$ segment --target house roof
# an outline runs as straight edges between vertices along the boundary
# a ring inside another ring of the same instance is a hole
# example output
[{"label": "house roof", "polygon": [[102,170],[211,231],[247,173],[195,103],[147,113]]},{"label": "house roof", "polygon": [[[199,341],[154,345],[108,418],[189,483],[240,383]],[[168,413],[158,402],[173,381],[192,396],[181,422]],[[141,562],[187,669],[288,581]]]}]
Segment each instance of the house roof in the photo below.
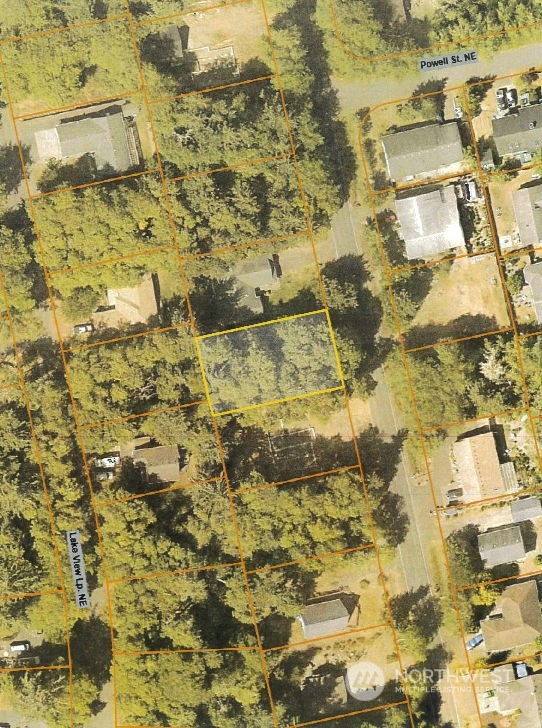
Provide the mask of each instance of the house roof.
[{"label": "house roof", "polygon": [[542,261],[535,263],[526,265],[523,269],[523,275],[526,283],[530,286],[537,322],[542,322]]},{"label": "house roof", "polygon": [[542,516],[542,504],[539,498],[533,496],[526,498],[522,498],[510,504],[510,508],[512,520],[516,523]]},{"label": "house roof", "polygon": [[499,714],[509,714],[516,711],[522,711],[516,717],[514,725],[518,728],[541,728],[542,724],[542,673],[507,682],[502,688],[495,691]]},{"label": "house roof", "polygon": [[406,248],[406,253],[409,260],[429,257],[452,248],[464,245],[465,241],[463,230],[461,226],[454,187],[448,186],[440,188],[432,186],[422,188],[396,197],[396,210]]},{"label": "house roof", "polygon": [[180,472],[180,465],[179,450],[177,446],[144,446],[133,451],[133,459],[135,463],[142,463],[145,467],[147,476],[153,476],[163,482],[174,482],[178,480]]},{"label": "house roof", "polygon": [[457,122],[453,121],[445,124],[434,123],[410,129],[400,130],[392,134],[385,135],[382,140],[389,176],[392,180],[435,171],[443,167],[463,162],[463,149]]},{"label": "house roof", "polygon": [[488,569],[501,564],[510,563],[525,557],[525,551],[520,526],[510,524],[479,534],[478,539],[478,546],[480,555]]},{"label": "house roof", "polygon": [[488,652],[506,650],[528,644],[534,640],[542,631],[542,615],[538,598],[538,588],[535,580],[531,580],[507,587],[501,595],[494,612],[488,617],[480,622],[481,631],[484,637],[485,646]]},{"label": "house roof", "polygon": [[542,239],[542,184],[522,188],[514,192],[512,197],[515,217],[517,222],[520,239],[523,245],[538,245]]},{"label": "house roof", "polygon": [[457,477],[463,489],[465,501],[477,500],[501,493],[506,489],[503,480],[503,473],[499,461],[494,434],[491,431],[464,438],[453,443],[452,448],[452,455],[457,468]]},{"label": "house roof", "polygon": [[493,135],[499,156],[514,155],[524,152],[535,153],[542,145],[542,105],[536,104],[519,108],[515,113],[492,119]]},{"label": "house roof", "polygon": [[107,298],[109,306],[113,306],[117,314],[130,323],[142,323],[147,322],[150,317],[157,314],[159,309],[159,304],[153,276],[149,273],[144,276],[140,284],[136,286],[107,290]]},{"label": "house roof", "polygon": [[325,636],[346,630],[349,619],[349,612],[341,600],[336,598],[307,605],[304,610],[300,618],[305,637],[309,639],[316,637]]},{"label": "house roof", "polygon": [[48,128],[38,129],[35,133],[35,140],[39,159],[44,160],[53,158],[62,159],[80,157],[86,154],[92,154],[98,171],[109,165],[116,171],[124,171],[138,163],[136,150],[130,147],[124,115],[120,106],[112,106],[100,111],[75,117],[53,116],[54,125]]}]

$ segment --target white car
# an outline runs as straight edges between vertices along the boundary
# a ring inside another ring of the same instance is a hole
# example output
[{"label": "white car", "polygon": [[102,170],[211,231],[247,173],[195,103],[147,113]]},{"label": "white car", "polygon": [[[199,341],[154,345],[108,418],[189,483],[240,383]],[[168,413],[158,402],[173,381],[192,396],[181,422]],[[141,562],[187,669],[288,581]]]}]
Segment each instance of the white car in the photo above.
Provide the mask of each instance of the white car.
[{"label": "white car", "polygon": [[121,462],[121,459],[119,455],[107,455],[100,458],[97,458],[94,462],[95,467],[99,468],[108,469],[114,468],[119,466]]}]

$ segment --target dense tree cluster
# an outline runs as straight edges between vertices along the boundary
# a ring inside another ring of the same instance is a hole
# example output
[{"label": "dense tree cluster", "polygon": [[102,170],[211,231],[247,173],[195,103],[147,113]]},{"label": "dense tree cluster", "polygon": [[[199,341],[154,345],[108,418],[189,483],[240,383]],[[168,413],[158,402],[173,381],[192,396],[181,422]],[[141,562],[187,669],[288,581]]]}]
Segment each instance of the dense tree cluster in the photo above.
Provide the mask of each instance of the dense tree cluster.
[{"label": "dense tree cluster", "polygon": [[20,0],[16,6],[9,0],[1,0],[0,5],[0,16],[2,20],[0,35],[3,38],[26,35],[59,27],[73,25],[100,19],[119,14],[125,11],[124,3],[120,0],[93,0],[88,3],[82,3],[78,0]]},{"label": "dense tree cluster", "polygon": [[335,387],[340,385],[336,359],[326,318],[322,315],[314,315],[225,334],[201,340],[200,345],[212,400],[217,411],[224,411]]}]

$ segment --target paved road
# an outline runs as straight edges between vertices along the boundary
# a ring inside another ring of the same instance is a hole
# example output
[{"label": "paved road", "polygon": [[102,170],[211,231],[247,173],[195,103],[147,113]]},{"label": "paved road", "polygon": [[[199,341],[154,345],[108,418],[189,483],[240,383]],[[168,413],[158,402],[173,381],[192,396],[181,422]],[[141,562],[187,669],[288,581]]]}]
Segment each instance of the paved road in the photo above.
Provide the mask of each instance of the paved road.
[{"label": "paved road", "polygon": [[331,226],[334,256],[336,259],[348,254],[361,255],[362,251],[360,246],[360,242],[358,238],[359,232],[355,232],[362,229],[356,215],[355,209],[349,201],[332,217]]},{"label": "paved road", "polygon": [[[449,87],[460,85],[473,76],[484,77],[488,75],[504,75],[524,70],[537,65],[542,53],[542,41],[514,49],[502,51],[487,59],[483,59],[476,64],[469,64],[448,68],[440,74],[422,73],[416,70],[411,77],[411,87],[404,75],[399,78],[388,77],[384,80],[377,78],[369,82],[363,76],[361,62],[359,81],[343,81],[334,78],[334,85],[338,93],[340,105],[343,113],[350,114],[364,107],[373,107],[381,103],[403,97],[419,83],[446,77]],[[412,54],[412,67],[417,69],[418,55]],[[476,48],[475,40],[471,45]]]},{"label": "paved road", "polygon": [[[397,472],[390,489],[403,497],[405,510],[411,523],[406,539],[398,548],[399,557],[407,589],[414,590],[424,585],[430,585],[431,579],[424,547],[435,536],[433,532],[436,527],[435,520],[428,515],[433,506],[432,496],[428,487],[415,485],[408,475],[407,464],[402,453]],[[400,431],[400,422],[392,402],[384,371],[381,367],[373,376],[377,382],[377,386],[370,401],[370,406],[373,423],[385,436],[391,437]]]}]

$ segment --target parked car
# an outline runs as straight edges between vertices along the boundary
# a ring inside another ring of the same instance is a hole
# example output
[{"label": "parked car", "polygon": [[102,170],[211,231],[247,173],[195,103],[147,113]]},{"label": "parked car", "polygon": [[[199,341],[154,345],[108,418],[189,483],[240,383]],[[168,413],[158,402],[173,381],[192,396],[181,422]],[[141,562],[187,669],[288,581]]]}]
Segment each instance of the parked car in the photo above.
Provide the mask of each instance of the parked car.
[{"label": "parked car", "polygon": [[94,465],[98,468],[109,469],[114,468],[120,465],[121,459],[119,455],[113,455],[106,455],[100,458],[98,458],[94,461]]},{"label": "parked car", "polygon": [[513,87],[509,87],[506,92],[506,98],[509,109],[511,107],[516,107],[518,103],[518,95],[517,90]]},{"label": "parked car", "polygon": [[457,97],[454,97],[453,102],[454,114],[457,119],[461,119],[463,116],[463,109],[461,105],[459,96],[455,96]]},{"label": "parked car", "polygon": [[94,331],[94,327],[92,323],[86,323],[82,324],[78,324],[73,327],[73,333],[76,334],[81,334],[90,333]]},{"label": "parked car", "polygon": [[30,650],[32,644],[27,640],[22,640],[20,641],[14,641],[10,643],[10,652],[24,652]]},{"label": "parked car", "polygon": [[479,645],[484,641],[483,634],[479,633],[467,641],[466,645],[466,649],[468,650],[472,650],[473,649]]},{"label": "parked car", "polygon": [[508,106],[507,97],[506,99],[507,89],[505,88],[499,88],[496,92],[497,107],[501,111],[507,110]]}]

